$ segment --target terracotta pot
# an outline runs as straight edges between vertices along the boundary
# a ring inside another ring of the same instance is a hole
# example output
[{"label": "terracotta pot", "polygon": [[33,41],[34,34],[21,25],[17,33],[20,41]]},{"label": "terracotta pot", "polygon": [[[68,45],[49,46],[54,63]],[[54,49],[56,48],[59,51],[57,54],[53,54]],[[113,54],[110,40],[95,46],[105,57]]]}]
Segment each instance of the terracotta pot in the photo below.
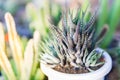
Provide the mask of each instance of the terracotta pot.
[{"label": "terracotta pot", "polygon": [[[50,68],[50,67],[47,66],[42,63],[41,64],[41,69],[46,76],[48,76],[48,79],[51,80],[104,80],[104,78],[110,71],[112,67],[112,60],[108,53],[105,51],[104,51],[103,55],[105,59],[105,63],[102,67],[95,71],[87,73],[79,74],[73,74],[63,73]],[[98,48],[97,47],[98,50],[103,51],[102,49]]]}]

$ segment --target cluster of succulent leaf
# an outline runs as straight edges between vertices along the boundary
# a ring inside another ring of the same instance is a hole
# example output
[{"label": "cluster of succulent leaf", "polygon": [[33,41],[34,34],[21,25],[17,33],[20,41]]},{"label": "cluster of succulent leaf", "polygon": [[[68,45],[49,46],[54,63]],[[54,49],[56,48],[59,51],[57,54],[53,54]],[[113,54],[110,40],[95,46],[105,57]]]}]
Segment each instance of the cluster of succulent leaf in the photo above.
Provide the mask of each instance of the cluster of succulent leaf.
[{"label": "cluster of succulent leaf", "polygon": [[74,18],[70,11],[64,11],[62,17],[62,26],[57,27],[53,25],[50,26],[50,30],[53,36],[53,37],[46,40],[42,43],[41,49],[43,50],[40,55],[41,57],[41,62],[42,62],[47,65],[53,68],[56,66],[68,67],[72,66],[79,69],[83,68],[83,67],[90,71],[92,71],[91,67],[95,67],[103,64],[105,62],[98,62],[98,60],[103,56],[101,56],[103,52],[99,52],[99,51],[95,49],[97,43],[98,44],[101,40],[101,39],[104,35],[107,30],[107,27],[105,26],[99,35],[95,33],[96,28],[94,25],[96,17],[96,11],[95,13],[90,19],[88,22],[85,22],[84,18],[86,13],[86,9],[84,12],[79,9],[77,12],[75,17]]}]

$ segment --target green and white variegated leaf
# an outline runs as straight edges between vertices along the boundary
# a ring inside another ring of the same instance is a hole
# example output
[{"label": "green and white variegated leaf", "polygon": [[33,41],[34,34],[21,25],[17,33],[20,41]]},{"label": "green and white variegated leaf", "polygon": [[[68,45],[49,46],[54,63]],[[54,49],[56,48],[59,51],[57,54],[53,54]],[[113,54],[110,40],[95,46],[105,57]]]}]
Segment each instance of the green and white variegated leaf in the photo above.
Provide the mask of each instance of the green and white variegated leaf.
[{"label": "green and white variegated leaf", "polygon": [[[85,62],[85,66],[88,68],[89,67],[94,67],[99,66],[104,64],[104,62],[100,62],[98,61],[102,56],[103,52],[101,52],[95,49],[95,50],[92,51],[87,57]],[[98,62],[98,63],[97,64],[97,62]]]}]

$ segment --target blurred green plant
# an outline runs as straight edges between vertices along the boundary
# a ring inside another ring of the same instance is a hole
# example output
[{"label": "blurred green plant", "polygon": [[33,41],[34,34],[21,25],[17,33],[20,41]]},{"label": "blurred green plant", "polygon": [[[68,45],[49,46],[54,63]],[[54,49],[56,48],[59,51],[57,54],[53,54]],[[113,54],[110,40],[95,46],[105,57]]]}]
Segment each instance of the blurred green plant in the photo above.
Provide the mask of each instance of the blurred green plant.
[{"label": "blurred green plant", "polygon": [[28,17],[28,21],[30,22],[30,28],[34,33],[35,30],[39,30],[41,35],[45,36],[44,37],[48,35],[49,29],[48,31],[49,22],[50,22],[57,26],[60,20],[61,14],[61,9],[59,5],[55,4],[50,0],[43,0],[45,1],[41,1],[41,6],[38,7],[36,4],[36,7],[33,3],[29,3],[26,7],[26,13]]},{"label": "blurred green plant", "polygon": [[[9,41],[7,42],[9,42],[9,46],[11,50],[7,51],[8,46],[6,46],[5,38],[4,33],[4,31],[2,23],[0,23],[0,35],[1,33],[0,40],[0,66],[2,70],[2,75],[4,76],[4,80],[44,80],[45,76],[43,74],[40,69],[38,60],[37,59],[39,51],[38,47],[39,45],[40,35],[38,31],[35,31],[34,34],[33,39],[30,39],[27,43],[26,48],[25,46],[25,50],[23,49],[23,45],[19,36],[16,31],[15,23],[13,18],[10,13],[6,13],[5,16],[6,23],[7,25]],[[10,58],[8,58],[7,53],[11,53],[12,55],[12,57]]]},{"label": "blurred green plant", "polygon": [[108,24],[109,28],[109,30],[107,34],[106,35],[106,36],[103,41],[101,45],[101,47],[106,48],[107,48],[112,40],[117,27],[118,27],[118,23],[120,22],[120,0],[115,0],[112,2],[114,3],[110,5],[110,3],[108,6],[109,0],[102,0],[100,1],[101,3],[100,9],[99,7],[100,12],[98,16],[99,17],[97,21],[98,22],[97,27],[98,25],[98,32],[103,28],[101,27],[105,24]]}]

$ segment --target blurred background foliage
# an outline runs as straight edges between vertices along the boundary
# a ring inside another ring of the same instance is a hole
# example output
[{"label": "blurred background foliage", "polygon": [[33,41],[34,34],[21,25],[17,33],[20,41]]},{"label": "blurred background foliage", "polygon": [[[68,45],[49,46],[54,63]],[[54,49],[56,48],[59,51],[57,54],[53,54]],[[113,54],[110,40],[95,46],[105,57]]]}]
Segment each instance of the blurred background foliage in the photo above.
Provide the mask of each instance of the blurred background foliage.
[{"label": "blurred background foliage", "polygon": [[39,51],[38,49],[39,47],[40,35],[39,31],[35,31],[32,39],[29,40],[25,42],[23,41],[22,40],[18,34],[17,35],[14,19],[10,13],[6,13],[5,16],[5,20],[7,27],[8,34],[9,38],[8,41],[6,41],[4,33],[4,29],[3,26],[4,26],[1,22],[0,25],[0,35],[1,33],[0,42],[0,64],[2,75],[4,76],[4,80],[44,80],[45,78],[44,74],[41,72],[40,68],[40,64],[38,60],[38,55]]},{"label": "blurred background foliage", "polygon": [[[29,39],[33,38],[33,35],[36,30],[39,31],[40,35],[40,41],[43,40],[49,36],[50,36],[50,33],[48,27],[50,26],[50,22],[51,23],[57,26],[60,23],[62,11],[66,6],[70,8],[74,15],[76,13],[75,9],[79,8],[77,7],[82,7],[82,10],[85,11],[87,7],[87,11],[89,12],[91,12],[86,14],[85,19],[88,20],[91,14],[94,14],[95,10],[98,9],[97,15],[96,22],[95,26],[97,26],[97,32],[99,33],[104,25],[106,24],[109,26],[109,30],[104,38],[102,44],[101,42],[100,46],[108,51],[111,55],[115,61],[114,61],[117,66],[120,66],[120,58],[119,60],[120,54],[120,0],[0,0],[0,22],[2,22],[4,26],[5,39],[7,44],[9,43],[8,34],[9,36],[4,18],[4,14],[7,12],[10,12],[13,16],[15,20],[16,26],[16,30],[20,37],[21,41],[23,45],[22,48],[25,49]],[[9,59],[13,58],[11,53],[7,54],[8,59]],[[14,65],[14,60],[10,60],[11,63],[12,61],[11,65]],[[9,53],[10,48],[9,45],[7,48],[7,49]],[[6,75],[6,73],[2,71],[3,75]],[[40,77],[40,75],[38,74],[36,75]],[[120,71],[118,70],[117,70],[115,71]],[[113,80],[115,80],[114,77]],[[22,54],[24,54],[23,52]],[[112,76],[111,79],[112,80]],[[38,80],[37,78],[36,80]],[[40,42],[39,43],[40,45]]]}]

